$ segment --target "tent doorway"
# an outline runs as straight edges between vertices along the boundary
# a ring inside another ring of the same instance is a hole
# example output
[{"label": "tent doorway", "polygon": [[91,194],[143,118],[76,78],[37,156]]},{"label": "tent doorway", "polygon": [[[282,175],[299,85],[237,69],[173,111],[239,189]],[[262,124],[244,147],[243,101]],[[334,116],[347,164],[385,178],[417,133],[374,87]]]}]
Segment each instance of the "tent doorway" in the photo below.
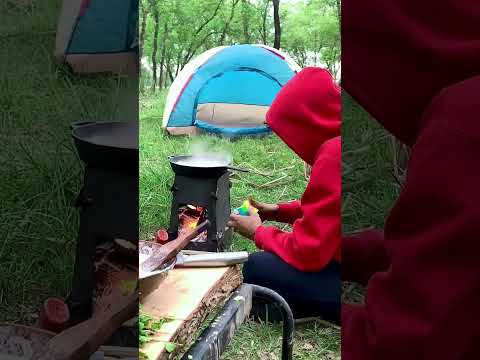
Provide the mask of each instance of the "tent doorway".
[{"label": "tent doorway", "polygon": [[225,129],[238,135],[244,132],[251,133],[251,129],[255,128],[257,133],[269,131],[264,124],[266,112],[281,87],[277,81],[264,72],[255,69],[245,68],[240,68],[222,73],[212,78],[202,87],[197,96],[195,110],[195,125],[201,129],[207,131],[216,132],[215,129]]}]

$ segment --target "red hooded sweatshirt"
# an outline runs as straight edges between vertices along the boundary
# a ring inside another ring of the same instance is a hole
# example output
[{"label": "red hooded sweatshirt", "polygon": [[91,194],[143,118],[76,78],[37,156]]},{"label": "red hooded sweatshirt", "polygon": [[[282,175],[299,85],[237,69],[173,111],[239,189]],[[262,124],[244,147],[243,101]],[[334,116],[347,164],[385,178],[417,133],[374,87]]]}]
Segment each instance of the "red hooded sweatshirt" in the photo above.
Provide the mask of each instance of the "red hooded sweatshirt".
[{"label": "red hooded sweatshirt", "polygon": [[406,182],[399,198],[387,219],[384,232],[367,232],[342,239],[342,279],[368,283],[365,306],[342,306],[342,360],[469,360],[480,359],[480,205],[480,30],[480,2],[469,0],[448,0],[437,2],[410,0],[371,1],[343,0],[342,5],[342,79],[344,88],[389,131],[412,148]]},{"label": "red hooded sweatshirt", "polygon": [[257,229],[255,236],[256,245],[260,248],[276,254],[289,264],[302,271],[317,271],[321,269],[333,259],[340,261],[341,220],[340,215],[341,187],[341,142],[340,138],[341,114],[341,103],[340,90],[328,71],[318,68],[306,68],[299,73],[281,89],[267,114],[267,123],[280,138],[307,163],[312,166],[311,177],[301,200],[279,205],[278,214],[274,220],[293,224],[293,232],[284,232],[275,227],[262,226]]}]

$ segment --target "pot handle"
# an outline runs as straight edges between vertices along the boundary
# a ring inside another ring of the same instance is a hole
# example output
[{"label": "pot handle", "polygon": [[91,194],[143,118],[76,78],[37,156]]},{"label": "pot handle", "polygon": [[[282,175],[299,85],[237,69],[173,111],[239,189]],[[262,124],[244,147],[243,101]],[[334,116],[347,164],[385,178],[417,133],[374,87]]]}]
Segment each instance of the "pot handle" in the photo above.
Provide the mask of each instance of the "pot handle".
[{"label": "pot handle", "polygon": [[98,123],[95,121],[78,121],[70,124],[70,129],[73,130],[74,130],[80,127],[88,125],[92,125]]},{"label": "pot handle", "polygon": [[227,169],[234,171],[244,172],[247,173],[251,171],[249,169],[241,168],[233,166],[227,166]]}]

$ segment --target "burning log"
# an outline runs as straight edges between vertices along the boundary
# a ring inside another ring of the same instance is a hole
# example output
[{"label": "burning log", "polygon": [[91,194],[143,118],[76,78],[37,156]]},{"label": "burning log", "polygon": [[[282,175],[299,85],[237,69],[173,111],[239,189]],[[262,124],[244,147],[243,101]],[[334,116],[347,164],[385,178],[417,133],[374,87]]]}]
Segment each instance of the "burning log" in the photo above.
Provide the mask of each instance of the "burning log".
[{"label": "burning log", "polygon": [[[179,220],[179,235],[182,235],[190,231],[196,227],[200,223],[206,220],[206,209],[202,207],[198,207],[193,205],[186,205],[180,209]],[[205,242],[207,239],[207,234],[208,233],[204,232],[195,238],[192,242]]]}]

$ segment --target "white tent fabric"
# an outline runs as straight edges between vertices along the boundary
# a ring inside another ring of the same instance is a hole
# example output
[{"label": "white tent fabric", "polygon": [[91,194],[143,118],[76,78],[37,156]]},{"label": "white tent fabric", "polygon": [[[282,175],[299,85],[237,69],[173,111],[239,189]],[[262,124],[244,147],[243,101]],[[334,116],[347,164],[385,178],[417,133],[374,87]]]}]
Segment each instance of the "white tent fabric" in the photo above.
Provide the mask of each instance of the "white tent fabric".
[{"label": "white tent fabric", "polygon": [[202,65],[210,58],[223,49],[227,46],[221,46],[214,48],[210,49],[199,55],[189,62],[179,73],[170,87],[167,97],[163,117],[163,127],[166,127],[171,113],[173,110],[175,103],[181,92],[184,86],[196,70]]}]

